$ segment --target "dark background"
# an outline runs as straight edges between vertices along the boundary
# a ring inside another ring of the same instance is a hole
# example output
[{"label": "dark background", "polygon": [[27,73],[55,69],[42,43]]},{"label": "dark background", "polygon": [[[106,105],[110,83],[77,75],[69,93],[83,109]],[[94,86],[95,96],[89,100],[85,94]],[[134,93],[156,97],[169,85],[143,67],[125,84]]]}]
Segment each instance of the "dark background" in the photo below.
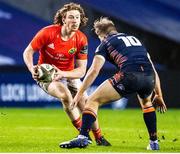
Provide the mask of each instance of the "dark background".
[{"label": "dark background", "polygon": [[[176,0],[153,0],[149,1],[145,0],[86,0],[77,0],[73,2],[81,3],[89,19],[87,27],[81,30],[87,35],[89,42],[89,58],[88,67],[90,66],[94,53],[94,51],[97,46],[99,41],[92,30],[94,20],[102,16],[106,16],[113,20],[119,32],[122,32],[134,35],[142,41],[150,53],[152,60],[160,76],[162,89],[165,101],[169,108],[180,108],[180,102],[179,92],[180,82],[180,1]],[[51,98],[47,99],[37,98],[32,101],[31,99],[27,99],[27,87],[30,85],[34,87],[35,83],[31,78],[31,76],[23,62],[22,55],[23,51],[31,40],[38,30],[47,25],[52,24],[54,15],[59,8],[64,4],[73,1],[65,0],[0,0],[0,106],[6,107],[7,106],[13,106],[24,107],[29,106],[33,107],[46,106],[59,106],[59,102],[55,99]],[[114,67],[107,63],[94,84],[96,86],[109,77],[111,72],[115,72]],[[127,107],[139,107],[135,95],[129,98]],[[32,88],[32,92],[42,90],[35,87],[36,91]],[[41,93],[42,96],[49,97]],[[37,56],[36,54],[35,60],[37,60]]]}]

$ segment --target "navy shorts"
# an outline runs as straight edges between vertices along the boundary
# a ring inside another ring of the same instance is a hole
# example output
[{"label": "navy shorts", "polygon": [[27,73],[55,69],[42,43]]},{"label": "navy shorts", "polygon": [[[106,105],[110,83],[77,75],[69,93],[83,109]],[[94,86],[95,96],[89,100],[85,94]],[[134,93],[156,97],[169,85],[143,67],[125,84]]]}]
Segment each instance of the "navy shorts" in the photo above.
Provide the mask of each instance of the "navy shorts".
[{"label": "navy shorts", "polygon": [[150,72],[119,72],[115,74],[115,75],[110,78],[109,79],[109,80],[112,85],[116,90],[122,97],[127,97],[127,95],[134,93],[140,94],[139,95],[143,100],[143,98],[147,98],[152,92],[155,87],[155,75],[153,71],[148,71]]}]

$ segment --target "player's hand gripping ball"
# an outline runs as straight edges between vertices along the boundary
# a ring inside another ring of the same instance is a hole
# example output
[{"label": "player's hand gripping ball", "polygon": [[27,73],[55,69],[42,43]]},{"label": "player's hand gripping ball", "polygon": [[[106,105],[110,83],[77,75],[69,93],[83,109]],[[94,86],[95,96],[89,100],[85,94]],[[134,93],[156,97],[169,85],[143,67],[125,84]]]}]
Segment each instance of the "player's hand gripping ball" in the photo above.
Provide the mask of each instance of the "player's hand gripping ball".
[{"label": "player's hand gripping ball", "polygon": [[48,64],[44,64],[46,63],[42,64],[38,66],[38,71],[37,69],[38,73],[38,81],[43,82],[50,82],[54,79],[56,71],[54,67],[52,65]]}]

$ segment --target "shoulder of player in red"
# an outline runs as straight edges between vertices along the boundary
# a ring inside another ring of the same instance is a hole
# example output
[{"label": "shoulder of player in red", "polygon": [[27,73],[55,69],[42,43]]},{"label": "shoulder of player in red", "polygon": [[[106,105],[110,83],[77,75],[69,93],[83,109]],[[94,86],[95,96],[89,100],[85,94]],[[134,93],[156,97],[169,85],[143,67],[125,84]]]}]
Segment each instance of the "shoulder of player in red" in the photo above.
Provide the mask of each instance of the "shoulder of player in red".
[{"label": "shoulder of player in red", "polygon": [[87,38],[85,34],[79,30],[76,32],[76,38],[77,36],[78,43],[80,47],[77,57],[77,59],[82,59],[80,60],[87,59],[88,49],[88,43]]},{"label": "shoulder of player in red", "polygon": [[36,51],[40,50],[44,45],[49,43],[49,40],[53,39],[55,35],[56,36],[57,34],[61,34],[60,33],[61,26],[59,25],[50,25],[48,26],[47,26],[38,31],[36,35],[33,38],[30,44],[31,44],[32,48]]}]

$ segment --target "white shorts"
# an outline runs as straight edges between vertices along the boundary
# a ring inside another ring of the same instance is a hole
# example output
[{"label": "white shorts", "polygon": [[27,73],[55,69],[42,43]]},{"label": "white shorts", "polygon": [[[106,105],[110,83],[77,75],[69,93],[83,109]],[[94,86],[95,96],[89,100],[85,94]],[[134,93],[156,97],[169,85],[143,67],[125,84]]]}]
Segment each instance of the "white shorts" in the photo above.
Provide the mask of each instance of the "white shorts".
[{"label": "white shorts", "polygon": [[[59,82],[63,83],[66,87],[67,85],[67,87],[70,91],[73,97],[74,97],[80,87],[82,83],[83,82],[79,79],[61,79]],[[48,86],[49,86],[51,82],[43,82],[37,81],[37,83],[47,94],[48,92]]]}]

